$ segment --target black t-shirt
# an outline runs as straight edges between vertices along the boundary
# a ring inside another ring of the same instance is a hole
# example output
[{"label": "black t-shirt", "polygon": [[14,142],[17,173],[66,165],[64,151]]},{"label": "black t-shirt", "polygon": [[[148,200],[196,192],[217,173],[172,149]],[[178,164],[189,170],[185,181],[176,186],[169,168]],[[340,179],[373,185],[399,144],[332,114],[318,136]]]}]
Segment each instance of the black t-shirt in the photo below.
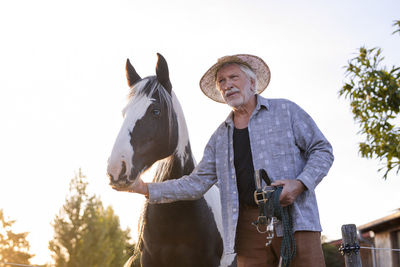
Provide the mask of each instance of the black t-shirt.
[{"label": "black t-shirt", "polygon": [[254,178],[254,169],[249,137],[248,128],[240,129],[234,128],[233,137],[234,163],[237,181],[237,185],[239,196],[239,205],[246,205],[257,206],[254,200],[255,183]]}]

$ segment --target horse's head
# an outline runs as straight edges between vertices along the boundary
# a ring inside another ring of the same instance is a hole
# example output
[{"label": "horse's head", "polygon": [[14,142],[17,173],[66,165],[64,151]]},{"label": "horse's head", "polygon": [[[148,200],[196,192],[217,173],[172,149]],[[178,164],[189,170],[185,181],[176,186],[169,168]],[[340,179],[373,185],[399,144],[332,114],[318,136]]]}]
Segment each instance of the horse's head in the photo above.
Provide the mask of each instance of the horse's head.
[{"label": "horse's head", "polygon": [[177,116],[174,111],[171,97],[172,93],[172,86],[169,79],[168,67],[164,58],[158,53],[158,59],[156,70],[156,76],[147,77],[143,79],[138,75],[128,59],[126,65],[126,72],[128,83],[131,89],[128,103],[123,112],[124,116],[124,120],[121,128],[116,140],[109,159],[107,171],[110,178],[110,183],[113,187],[120,188],[128,187],[136,181],[142,173],[152,166],[157,161],[167,157],[173,153],[176,148],[178,140],[177,121]]}]

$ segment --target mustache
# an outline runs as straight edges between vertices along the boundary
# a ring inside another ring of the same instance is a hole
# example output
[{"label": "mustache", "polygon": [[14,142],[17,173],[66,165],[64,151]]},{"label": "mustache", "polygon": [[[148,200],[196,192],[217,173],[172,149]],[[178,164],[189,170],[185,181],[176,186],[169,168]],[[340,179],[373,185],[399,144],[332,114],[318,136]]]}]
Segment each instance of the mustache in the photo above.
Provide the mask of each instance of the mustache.
[{"label": "mustache", "polygon": [[228,90],[224,92],[224,96],[227,97],[233,94],[233,93],[240,92],[240,90],[238,88],[234,87],[232,88],[231,88]]}]

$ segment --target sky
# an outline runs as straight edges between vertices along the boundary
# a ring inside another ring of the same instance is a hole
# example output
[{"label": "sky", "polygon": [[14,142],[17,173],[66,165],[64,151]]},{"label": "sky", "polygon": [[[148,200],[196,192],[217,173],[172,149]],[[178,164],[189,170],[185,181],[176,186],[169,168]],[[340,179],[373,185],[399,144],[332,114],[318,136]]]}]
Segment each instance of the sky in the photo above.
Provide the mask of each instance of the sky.
[{"label": "sky", "polygon": [[353,119],[348,101],[337,95],[345,80],[345,66],[349,59],[355,57],[359,46],[382,47],[386,66],[400,65],[400,35],[392,35],[394,20],[399,20],[400,2],[396,0],[278,1],[266,0],[140,1],[70,0],[0,1],[0,164],[1,168],[0,189],[0,207],[9,218],[16,220],[15,231],[27,232],[32,252],[37,255],[31,262],[37,264],[51,261],[47,245],[54,235],[51,223],[64,203],[70,181],[81,167],[89,182],[89,192],[99,195],[105,205],[111,205],[120,219],[122,227],[129,227],[135,237],[138,218],[144,198],[136,194],[112,191],[106,173],[107,160],[122,122],[122,110],[127,101],[128,87],[125,76],[125,61],[129,58],[141,77],[155,75],[156,53],[161,53],[168,62],[173,89],[180,101],[186,117],[193,151],[197,162],[201,159],[204,147],[214,130],[229,114],[229,107],[210,101],[199,89],[198,82],[204,72],[222,56],[240,53],[254,54],[264,59],[271,69],[271,83],[262,96],[273,98],[287,98],[297,103],[311,115],[334,148],[335,161],[328,175],[316,189],[323,232],[329,239],[340,239],[342,225],[351,223],[361,225],[389,214],[400,207],[400,177],[392,173],[385,182],[377,171],[383,164],[376,160],[361,158],[358,152],[358,143],[363,140]]}]

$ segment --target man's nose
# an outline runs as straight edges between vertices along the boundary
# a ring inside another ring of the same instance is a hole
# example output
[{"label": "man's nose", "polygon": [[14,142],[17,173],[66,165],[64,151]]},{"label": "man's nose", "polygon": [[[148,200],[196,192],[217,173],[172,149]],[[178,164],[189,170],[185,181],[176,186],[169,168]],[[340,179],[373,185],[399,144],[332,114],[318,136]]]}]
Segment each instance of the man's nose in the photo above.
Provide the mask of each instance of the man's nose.
[{"label": "man's nose", "polygon": [[228,79],[225,83],[224,86],[223,90],[225,91],[231,89],[233,86],[232,82]]}]

